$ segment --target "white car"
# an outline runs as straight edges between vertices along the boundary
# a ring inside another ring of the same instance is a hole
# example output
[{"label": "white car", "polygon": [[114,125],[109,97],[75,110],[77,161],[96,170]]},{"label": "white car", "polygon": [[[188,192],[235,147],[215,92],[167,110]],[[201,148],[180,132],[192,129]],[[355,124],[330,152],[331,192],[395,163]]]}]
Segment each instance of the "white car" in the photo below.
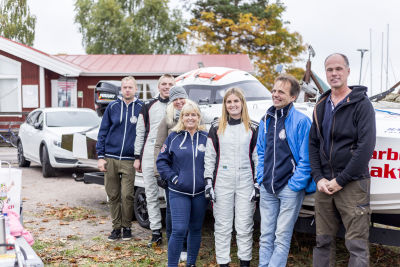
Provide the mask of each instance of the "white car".
[{"label": "white car", "polygon": [[55,168],[73,168],[81,165],[79,160],[73,156],[72,152],[61,148],[61,140],[63,134],[68,134],[90,130],[90,128],[97,127],[100,123],[100,119],[94,110],[83,108],[40,108],[34,110],[28,115],[26,120],[20,127],[17,144],[18,152],[18,163],[20,167],[29,167],[31,162],[36,162],[42,165],[42,172],[44,177],[50,177],[55,176]]}]

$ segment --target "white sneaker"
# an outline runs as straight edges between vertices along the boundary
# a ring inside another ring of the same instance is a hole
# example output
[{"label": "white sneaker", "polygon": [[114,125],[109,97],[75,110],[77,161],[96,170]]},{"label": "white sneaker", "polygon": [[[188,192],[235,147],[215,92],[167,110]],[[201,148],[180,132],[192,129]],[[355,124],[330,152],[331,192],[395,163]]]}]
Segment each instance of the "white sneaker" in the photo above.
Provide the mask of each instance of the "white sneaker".
[{"label": "white sneaker", "polygon": [[187,260],[187,252],[186,251],[182,251],[180,255],[180,262],[188,261]]}]

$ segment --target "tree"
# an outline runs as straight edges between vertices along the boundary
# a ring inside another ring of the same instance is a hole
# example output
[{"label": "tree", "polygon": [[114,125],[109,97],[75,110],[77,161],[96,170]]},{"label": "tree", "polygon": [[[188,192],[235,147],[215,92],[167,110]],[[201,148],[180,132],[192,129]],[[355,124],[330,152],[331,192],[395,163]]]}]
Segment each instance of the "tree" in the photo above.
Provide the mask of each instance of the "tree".
[{"label": "tree", "polygon": [[33,45],[35,34],[35,29],[36,17],[30,14],[30,11],[26,0],[3,0],[0,4],[0,34],[2,36],[29,46]]},{"label": "tree", "polygon": [[75,5],[76,15],[74,21],[80,25],[79,29],[83,36],[83,44],[88,54],[147,54],[182,53],[184,48],[184,42],[176,37],[184,31],[184,23],[180,11],[176,10],[169,11],[168,0],[76,0]]},{"label": "tree", "polygon": [[301,71],[293,67],[293,63],[299,60],[298,57],[305,49],[300,34],[296,32],[291,32],[283,25],[285,24],[282,20],[282,14],[286,8],[279,2],[269,5],[267,0],[256,0],[252,1],[230,0],[199,0],[196,4],[196,8],[192,12],[194,16],[190,23],[188,31],[180,35],[180,38],[194,45],[199,53],[212,54],[230,54],[241,53],[248,54],[254,65],[258,77],[268,88],[272,88],[273,81],[277,74],[275,70],[276,65],[283,64],[287,72],[295,74],[300,79]]}]

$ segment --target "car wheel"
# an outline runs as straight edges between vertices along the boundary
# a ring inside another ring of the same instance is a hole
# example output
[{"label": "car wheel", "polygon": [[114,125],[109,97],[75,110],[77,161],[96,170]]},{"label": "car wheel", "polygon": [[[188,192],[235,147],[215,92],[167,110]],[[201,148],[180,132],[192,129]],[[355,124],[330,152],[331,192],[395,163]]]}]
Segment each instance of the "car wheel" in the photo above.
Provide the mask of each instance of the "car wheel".
[{"label": "car wheel", "polygon": [[42,147],[41,161],[42,167],[42,173],[43,177],[47,178],[50,177],[54,177],[55,175],[55,169],[51,166],[49,158],[48,153],[47,147],[45,145],[43,146]]},{"label": "car wheel", "polygon": [[150,223],[147,209],[147,205],[145,193],[145,189],[141,187],[138,187],[135,192],[134,197],[134,214],[137,220],[137,221],[141,227],[149,229],[150,227]]},{"label": "car wheel", "polygon": [[18,165],[20,167],[29,167],[30,165],[30,161],[26,160],[25,156],[24,158],[22,142],[20,140],[17,145],[17,149]]}]

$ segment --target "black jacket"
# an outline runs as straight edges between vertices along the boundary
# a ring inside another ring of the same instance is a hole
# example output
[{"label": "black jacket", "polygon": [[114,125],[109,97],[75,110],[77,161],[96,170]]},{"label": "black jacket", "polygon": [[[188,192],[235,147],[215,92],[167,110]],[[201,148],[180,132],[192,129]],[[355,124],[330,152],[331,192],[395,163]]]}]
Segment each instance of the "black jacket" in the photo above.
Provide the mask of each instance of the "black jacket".
[{"label": "black jacket", "polygon": [[337,183],[342,187],[352,181],[371,177],[369,174],[368,163],[372,156],[375,147],[376,137],[375,112],[373,107],[366,95],[367,88],[362,86],[351,86],[352,91],[346,98],[345,102],[339,106],[333,116],[331,133],[330,148],[328,156],[324,151],[323,146],[324,143],[321,126],[324,117],[325,103],[331,91],[331,89],[322,95],[315,106],[313,114],[313,121],[310,132],[309,149],[309,156],[311,168],[311,174],[316,183],[323,178],[330,180],[336,178]]}]

